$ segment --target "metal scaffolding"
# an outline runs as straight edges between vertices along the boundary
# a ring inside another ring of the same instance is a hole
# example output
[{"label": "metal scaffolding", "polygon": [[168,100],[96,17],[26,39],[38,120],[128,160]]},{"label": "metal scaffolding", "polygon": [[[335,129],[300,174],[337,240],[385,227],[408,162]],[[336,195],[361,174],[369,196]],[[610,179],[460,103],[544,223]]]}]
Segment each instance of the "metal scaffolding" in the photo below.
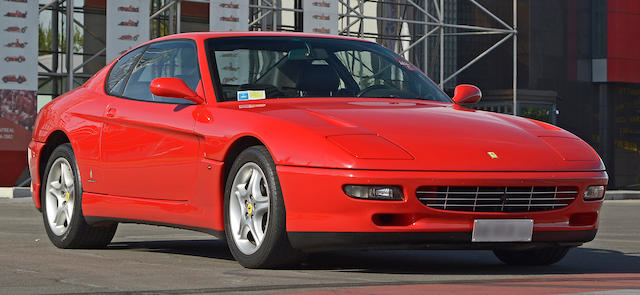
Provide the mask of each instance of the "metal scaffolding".
[{"label": "metal scaffolding", "polygon": [[[443,88],[458,75],[503,44],[511,40],[513,45],[513,113],[517,115],[517,0],[512,0],[513,9],[512,23],[509,24],[476,0],[339,0],[339,34],[370,39],[383,43],[389,41],[396,45],[391,48],[422,68],[425,73],[437,76],[438,85]],[[74,6],[74,0],[53,0],[45,4],[40,4],[40,13],[47,12],[51,14],[51,49],[40,49],[40,54],[51,54],[51,66],[46,66],[39,62],[39,89],[50,83],[52,97],[75,88],[95,72],[83,70],[88,64],[104,58],[107,46],[103,37],[105,27],[90,27],[73,17],[77,15],[105,14],[105,12]],[[276,31],[302,31],[302,0],[250,0],[249,30]],[[151,38],[183,32],[183,16],[180,3],[187,2],[209,3],[207,0],[151,0],[150,22]],[[447,39],[456,40],[461,37],[472,36],[497,35],[503,37],[459,68],[456,63],[452,68],[449,60],[455,60],[455,51],[447,52]],[[461,1],[467,1],[491,18],[497,26],[493,27],[459,24],[455,17],[446,17],[457,12],[446,10]],[[73,40],[75,26],[99,42],[101,47],[93,52],[74,52],[74,42],[63,42],[62,48],[57,40]],[[74,56],[83,56],[83,62],[74,67]],[[392,34],[381,32],[385,27],[395,28]],[[64,58],[64,67],[60,67],[62,58]],[[389,14],[388,10],[402,13]],[[437,69],[430,73],[431,68]]]},{"label": "metal scaffolding", "polygon": [[[408,56],[430,55],[434,53],[429,50],[429,43],[436,43],[438,49],[438,78],[440,87],[444,88],[446,83],[450,81],[484,57],[506,42],[512,39],[513,49],[513,113],[517,116],[517,0],[512,0],[513,14],[512,24],[510,25],[476,0],[394,0],[339,0],[342,6],[339,16],[342,21],[340,34],[364,38],[371,38],[372,34],[366,31],[364,22],[369,19],[378,22],[393,22],[425,26],[420,34],[412,34],[408,36],[398,35],[396,41],[405,41],[406,46],[392,48],[400,55],[417,50],[422,51]],[[471,35],[499,35],[503,37],[464,65],[458,68],[452,73],[447,74],[445,70],[446,66],[446,47],[445,36],[451,36],[456,38]],[[461,24],[451,22],[445,18],[447,3],[454,1],[468,1],[495,21],[500,27],[489,27]],[[400,17],[388,17],[377,15],[367,15],[364,8],[369,3],[398,5],[406,11],[411,10],[414,16],[410,19]],[[430,62],[429,58],[424,58],[420,66],[427,74],[430,67]],[[410,62],[417,64],[415,59]]]}]

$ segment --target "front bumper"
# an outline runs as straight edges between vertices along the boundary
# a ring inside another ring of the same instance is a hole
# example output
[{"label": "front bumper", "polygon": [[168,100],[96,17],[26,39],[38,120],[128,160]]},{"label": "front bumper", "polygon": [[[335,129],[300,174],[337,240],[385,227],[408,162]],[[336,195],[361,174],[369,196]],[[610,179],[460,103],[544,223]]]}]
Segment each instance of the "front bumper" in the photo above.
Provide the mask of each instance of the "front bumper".
[{"label": "front bumper", "polygon": [[[483,243],[470,243],[474,219],[486,219],[525,218],[534,220],[533,242],[526,245],[543,244],[557,244],[578,245],[593,239],[597,230],[597,215],[601,206],[601,201],[584,201],[580,196],[589,185],[606,185],[608,178],[605,171],[585,172],[441,172],[352,170],[278,166],[277,171],[283,192],[287,217],[287,232],[294,247],[306,250],[340,248],[406,248],[410,245],[444,245],[437,248],[495,248],[499,245],[509,245],[514,243],[501,243],[494,245]],[[573,186],[578,188],[578,196],[568,207],[548,211],[507,213],[449,211],[430,208],[420,203],[415,193],[419,186]],[[405,199],[401,201],[378,201],[354,199],[345,195],[341,188],[346,184],[381,185],[397,185],[402,187]],[[589,222],[574,223],[576,216],[594,216]]]}]

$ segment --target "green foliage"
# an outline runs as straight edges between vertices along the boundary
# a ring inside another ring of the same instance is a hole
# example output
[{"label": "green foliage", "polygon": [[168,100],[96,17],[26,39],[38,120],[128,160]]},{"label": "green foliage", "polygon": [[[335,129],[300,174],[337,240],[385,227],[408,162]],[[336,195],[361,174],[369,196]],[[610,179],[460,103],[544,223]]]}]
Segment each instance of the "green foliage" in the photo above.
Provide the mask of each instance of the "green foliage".
[{"label": "green foliage", "polygon": [[[45,55],[50,53],[53,49],[53,35],[51,29],[47,25],[40,24],[39,27],[38,37],[39,47],[39,55]],[[82,34],[78,27],[74,26],[73,41],[73,51],[77,53],[83,50],[84,44],[84,39]],[[66,39],[61,29],[58,36],[57,45],[57,51],[62,51],[66,50]]]},{"label": "green foliage", "polygon": [[152,21],[152,36],[155,38],[169,35],[169,29],[165,22],[160,20],[161,19],[155,19],[153,20]]},{"label": "green foliage", "polygon": [[528,118],[537,120],[539,121],[550,122],[550,117],[549,110],[545,108],[526,107],[522,107],[520,110],[520,116]]}]

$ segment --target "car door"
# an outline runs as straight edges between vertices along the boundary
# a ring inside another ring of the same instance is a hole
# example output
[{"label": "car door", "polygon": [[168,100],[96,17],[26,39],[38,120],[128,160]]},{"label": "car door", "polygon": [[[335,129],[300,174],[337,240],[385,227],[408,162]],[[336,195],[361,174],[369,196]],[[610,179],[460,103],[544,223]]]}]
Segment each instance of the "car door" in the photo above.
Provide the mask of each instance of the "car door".
[{"label": "car door", "polygon": [[105,120],[101,140],[101,153],[102,175],[100,180],[103,193],[110,195],[165,200],[186,201],[195,193],[197,167],[198,139],[193,131],[195,119],[200,107],[187,100],[154,96],[148,87],[153,79],[161,77],[175,77],[184,80],[187,85],[195,91],[200,83],[200,78],[195,43],[190,40],[172,40],[153,43],[148,46],[128,75],[125,83],[110,93],[111,101],[106,109]]}]

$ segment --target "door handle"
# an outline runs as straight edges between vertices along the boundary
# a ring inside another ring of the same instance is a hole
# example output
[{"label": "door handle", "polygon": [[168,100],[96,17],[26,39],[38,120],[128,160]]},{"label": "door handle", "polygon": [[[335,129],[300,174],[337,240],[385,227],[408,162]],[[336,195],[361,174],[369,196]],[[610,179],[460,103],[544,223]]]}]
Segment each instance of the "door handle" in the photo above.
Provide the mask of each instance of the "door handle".
[{"label": "door handle", "polygon": [[106,113],[106,117],[111,118],[113,118],[115,116],[116,112],[116,108],[109,106],[107,109]]}]

